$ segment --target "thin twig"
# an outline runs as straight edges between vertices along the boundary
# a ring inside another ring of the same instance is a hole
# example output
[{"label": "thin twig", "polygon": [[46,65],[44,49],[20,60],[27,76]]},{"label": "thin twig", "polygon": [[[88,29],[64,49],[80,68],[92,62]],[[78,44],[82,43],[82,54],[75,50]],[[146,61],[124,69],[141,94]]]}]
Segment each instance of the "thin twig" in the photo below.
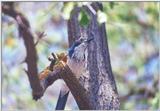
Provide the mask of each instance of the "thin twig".
[{"label": "thin twig", "polygon": [[37,45],[42,38],[46,36],[47,35],[43,32],[39,33],[41,34],[38,34],[38,38],[36,42],[35,43],[35,47]]}]

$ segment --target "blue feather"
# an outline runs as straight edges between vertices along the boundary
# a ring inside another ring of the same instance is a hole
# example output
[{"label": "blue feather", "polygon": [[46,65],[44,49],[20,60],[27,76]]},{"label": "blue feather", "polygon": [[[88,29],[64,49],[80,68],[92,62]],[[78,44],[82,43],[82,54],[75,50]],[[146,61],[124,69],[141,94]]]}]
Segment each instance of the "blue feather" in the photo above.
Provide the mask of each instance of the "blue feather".
[{"label": "blue feather", "polygon": [[68,53],[69,51],[69,57],[71,58],[74,51],[74,49],[73,48],[69,48]]},{"label": "blue feather", "polygon": [[70,47],[68,51],[69,53],[69,57],[71,58],[73,53],[74,53],[75,46],[76,48],[79,44],[80,46],[80,42],[74,42],[72,46]]}]

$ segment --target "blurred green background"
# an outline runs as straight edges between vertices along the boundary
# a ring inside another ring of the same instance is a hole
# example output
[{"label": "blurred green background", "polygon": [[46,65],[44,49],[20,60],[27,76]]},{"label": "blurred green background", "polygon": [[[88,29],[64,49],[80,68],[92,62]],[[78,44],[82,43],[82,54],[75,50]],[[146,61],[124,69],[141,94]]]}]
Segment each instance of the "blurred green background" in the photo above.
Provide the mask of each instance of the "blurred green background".
[{"label": "blurred green background", "polygon": [[[116,80],[121,103],[120,109],[143,109],[154,110],[159,108],[160,97],[160,93],[158,89],[160,85],[158,81],[160,78],[158,70],[160,69],[159,63],[160,25],[159,13],[160,7],[160,3],[156,2],[102,2],[105,11],[99,15],[99,20],[106,21],[106,29],[108,37],[108,42],[111,60],[112,69]],[[26,54],[23,39],[19,37],[16,22],[13,18],[7,16],[2,13],[1,20],[2,18],[2,89],[2,110],[16,110],[20,109],[35,110],[51,110],[55,108],[56,103],[61,85],[64,81],[58,80],[53,85],[48,88],[42,99],[37,102],[33,100],[32,101],[31,90],[27,76],[24,70],[26,68],[26,64],[21,62],[25,59]],[[30,23],[32,31],[35,37],[35,41],[36,43],[38,33],[43,32],[48,35],[40,40],[36,47],[38,55],[38,72],[42,71],[49,63],[47,58],[51,52],[59,53],[62,52],[66,52],[68,47],[67,28],[67,19],[69,18],[71,9],[76,5],[82,6],[81,2],[33,2],[15,2],[15,8],[26,16]],[[77,104],[70,93],[67,103],[66,109],[78,109]]]}]

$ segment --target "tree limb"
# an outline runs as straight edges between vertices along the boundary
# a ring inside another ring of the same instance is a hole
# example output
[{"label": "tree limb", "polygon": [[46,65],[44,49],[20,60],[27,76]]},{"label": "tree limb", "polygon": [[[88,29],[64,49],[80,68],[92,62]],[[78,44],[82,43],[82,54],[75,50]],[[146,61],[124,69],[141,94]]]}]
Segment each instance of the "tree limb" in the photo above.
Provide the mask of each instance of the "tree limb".
[{"label": "tree limb", "polygon": [[[45,92],[45,90],[51,85],[58,79],[63,79],[69,88],[74,97],[77,102],[78,105],[80,109],[91,109],[91,107],[88,97],[88,95],[85,89],[81,85],[78,80],[72,72],[68,66],[68,65],[63,66],[65,67],[59,67],[55,70],[52,71],[54,72],[50,72],[47,77],[46,77],[42,79],[41,80],[41,84],[44,89],[44,94]],[[40,96],[38,99],[41,98]]]},{"label": "tree limb", "polygon": [[19,30],[20,37],[21,36],[22,36],[26,48],[27,54],[25,61],[27,64],[28,70],[26,71],[29,79],[32,90],[33,99],[37,100],[37,98],[43,94],[43,90],[40,84],[40,83],[37,73],[38,75],[37,66],[37,55],[33,39],[34,38],[30,30],[30,26],[29,22],[21,13],[16,11],[14,8],[14,3],[12,2],[3,2],[2,7],[2,12],[7,15],[14,18],[17,22]]},{"label": "tree limb", "polygon": [[[80,81],[76,78],[75,74],[73,74],[69,67],[63,62],[65,61],[59,60],[59,58],[56,58],[59,62],[55,64],[54,63],[54,67],[52,61],[54,60],[53,58],[49,67],[48,67],[38,75],[40,75],[40,78],[41,84],[44,90],[44,92],[45,94],[45,90],[51,85],[58,79],[63,79],[67,85],[74,97],[80,109],[91,109],[91,105],[88,98],[89,98],[88,94],[87,92],[79,82]],[[52,71],[47,71],[52,67]],[[52,54],[55,59],[55,56],[53,52]],[[53,62],[55,63],[55,61]],[[52,66],[51,65],[52,63]]]}]

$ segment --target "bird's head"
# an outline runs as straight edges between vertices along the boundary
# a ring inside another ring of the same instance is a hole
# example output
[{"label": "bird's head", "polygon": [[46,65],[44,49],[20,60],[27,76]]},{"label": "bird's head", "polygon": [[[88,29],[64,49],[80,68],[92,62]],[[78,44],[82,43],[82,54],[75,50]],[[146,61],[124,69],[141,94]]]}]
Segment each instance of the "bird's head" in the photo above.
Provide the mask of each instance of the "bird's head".
[{"label": "bird's head", "polygon": [[80,38],[73,43],[73,44],[69,49],[69,57],[72,57],[72,55],[74,52],[75,48],[81,46],[79,45],[84,45],[85,47],[84,48],[86,49],[88,45],[94,38],[92,37],[90,37],[86,39],[84,38]]}]

